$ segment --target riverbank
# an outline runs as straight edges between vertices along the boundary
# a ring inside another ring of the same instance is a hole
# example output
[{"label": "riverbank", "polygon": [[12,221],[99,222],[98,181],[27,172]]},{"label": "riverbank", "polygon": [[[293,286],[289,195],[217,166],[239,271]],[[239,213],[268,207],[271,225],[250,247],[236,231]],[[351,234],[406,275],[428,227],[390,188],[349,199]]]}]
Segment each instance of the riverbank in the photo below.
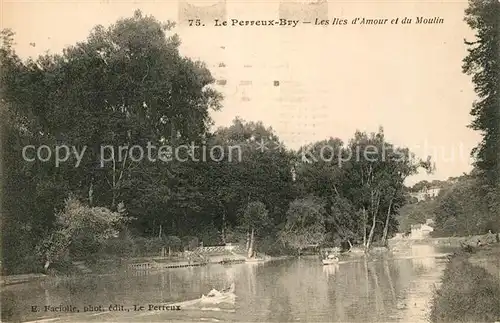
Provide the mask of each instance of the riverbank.
[{"label": "riverbank", "polygon": [[443,275],[440,288],[434,292],[430,317],[431,322],[495,322],[500,321],[500,308],[499,304],[500,296],[500,244],[497,243],[458,252],[450,258]]},{"label": "riverbank", "polygon": [[[65,271],[61,272],[57,271],[50,274],[27,274],[0,276],[0,286],[5,287],[44,280],[48,278],[67,279],[74,279],[75,277],[94,276],[101,276],[115,274],[122,272],[135,272],[153,270],[159,270],[172,268],[193,267],[203,265],[227,265],[245,262],[246,258],[245,254],[232,252],[212,252],[204,254],[200,259],[187,258],[183,256],[163,257],[143,257],[125,258],[103,259],[95,262],[79,261],[72,262],[72,266]],[[270,256],[259,253],[259,257],[267,261],[281,260],[290,258],[290,256]]]},{"label": "riverbank", "polygon": [[29,282],[38,280],[43,279],[47,277],[47,275],[41,274],[22,274],[20,275],[19,275],[0,276],[0,286],[9,285],[14,285]]},{"label": "riverbank", "polygon": [[475,246],[478,241],[488,242],[495,243],[495,235],[473,235],[475,236],[459,237],[428,237],[420,239],[402,238],[393,238],[388,241],[389,247],[400,247],[405,248],[409,246],[417,244],[426,245],[434,245],[440,247],[445,247],[458,248],[464,245],[471,245]]}]

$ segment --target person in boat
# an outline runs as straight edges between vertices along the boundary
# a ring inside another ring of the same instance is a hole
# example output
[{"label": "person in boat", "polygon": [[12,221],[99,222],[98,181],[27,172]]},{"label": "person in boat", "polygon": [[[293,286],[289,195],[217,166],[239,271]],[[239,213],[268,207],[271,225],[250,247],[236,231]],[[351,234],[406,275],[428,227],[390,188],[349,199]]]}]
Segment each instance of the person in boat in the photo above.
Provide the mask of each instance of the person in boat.
[{"label": "person in boat", "polygon": [[231,287],[223,289],[220,291],[214,288],[207,294],[207,297],[220,297],[227,293],[231,290],[232,284]]},{"label": "person in boat", "polygon": [[214,288],[212,288],[212,289],[207,295],[207,297],[217,297],[222,295],[223,294]]},{"label": "person in boat", "polygon": [[233,281],[229,287],[222,290],[223,293],[234,293],[235,288],[235,284]]},{"label": "person in boat", "polygon": [[207,297],[219,297],[224,295],[225,294],[230,293],[234,293],[235,287],[234,281],[228,288],[222,289],[222,291],[219,291],[214,288],[207,294]]}]

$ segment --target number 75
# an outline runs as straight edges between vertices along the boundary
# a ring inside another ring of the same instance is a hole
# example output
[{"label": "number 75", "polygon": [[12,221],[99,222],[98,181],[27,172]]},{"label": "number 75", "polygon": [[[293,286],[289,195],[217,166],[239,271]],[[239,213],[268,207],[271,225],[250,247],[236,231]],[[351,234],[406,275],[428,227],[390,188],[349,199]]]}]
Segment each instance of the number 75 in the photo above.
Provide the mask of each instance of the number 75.
[{"label": "number 75", "polygon": [[201,23],[200,19],[194,19],[196,20],[191,19],[187,21],[189,22],[189,26],[193,26],[194,23],[194,26],[200,26],[201,24]]}]

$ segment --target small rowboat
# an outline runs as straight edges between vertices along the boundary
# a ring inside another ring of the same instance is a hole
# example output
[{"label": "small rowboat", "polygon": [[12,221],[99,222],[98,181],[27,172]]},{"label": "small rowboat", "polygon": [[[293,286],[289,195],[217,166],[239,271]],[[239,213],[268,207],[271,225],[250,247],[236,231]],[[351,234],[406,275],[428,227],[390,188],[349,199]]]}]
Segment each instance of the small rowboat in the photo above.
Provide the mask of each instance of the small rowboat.
[{"label": "small rowboat", "polygon": [[339,262],[339,258],[335,256],[329,255],[326,259],[322,259],[322,261],[323,265],[338,264]]},{"label": "small rowboat", "polygon": [[322,261],[323,265],[338,264],[339,262],[338,258],[334,259],[323,259]]},{"label": "small rowboat", "polygon": [[233,303],[236,296],[234,293],[235,291],[235,285],[233,282],[230,287],[224,290],[220,291],[213,289],[206,295],[202,295],[200,301],[204,304],[210,303],[211,304],[218,304],[222,302],[226,302]]}]

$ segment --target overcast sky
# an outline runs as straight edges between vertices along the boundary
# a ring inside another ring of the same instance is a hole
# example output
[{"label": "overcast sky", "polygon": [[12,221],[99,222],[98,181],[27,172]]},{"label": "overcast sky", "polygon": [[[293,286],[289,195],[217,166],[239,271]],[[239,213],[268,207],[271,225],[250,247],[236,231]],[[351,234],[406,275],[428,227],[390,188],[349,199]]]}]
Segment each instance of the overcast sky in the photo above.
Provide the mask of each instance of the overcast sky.
[{"label": "overcast sky", "polygon": [[[463,21],[463,12],[467,5],[467,1],[400,1],[334,1],[329,3],[328,17],[352,20],[356,17],[383,18],[409,17],[415,21],[415,16],[442,17],[445,23],[437,25],[402,25],[364,26],[356,25],[320,27],[300,24],[294,28],[268,27],[179,27],[175,30],[181,37],[183,54],[206,60],[210,67],[222,59],[229,63],[227,78],[235,84],[242,80],[251,79],[255,85],[248,90],[253,101],[242,103],[242,86],[229,87],[223,111],[213,115],[217,125],[227,125],[236,115],[248,120],[260,120],[275,129],[287,145],[295,148],[305,142],[323,139],[331,136],[347,140],[358,129],[371,132],[383,125],[388,141],[407,146],[420,156],[433,155],[437,168],[436,173],[430,177],[424,174],[412,178],[410,183],[422,179],[444,179],[470,171],[469,151],[478,143],[479,135],[466,127],[471,120],[469,112],[475,97],[470,77],[461,73],[462,58],[467,54],[463,38],[470,38],[474,35]],[[110,1],[54,1],[32,2],[11,1],[2,3],[2,28],[12,28],[16,33],[17,51],[22,57],[36,56],[46,51],[59,52],[66,46],[85,39],[91,28],[98,24],[106,26],[120,18],[131,16],[136,8],[163,21],[169,20],[178,21],[178,5],[176,1]],[[228,1],[227,8],[227,19],[277,19],[278,2],[268,1]],[[289,83],[300,83],[306,100],[287,107],[278,103],[279,93],[270,85],[275,79],[282,80],[281,97]],[[251,73],[241,67],[249,61],[254,67]],[[225,45],[226,51],[221,54],[219,47]]]}]

